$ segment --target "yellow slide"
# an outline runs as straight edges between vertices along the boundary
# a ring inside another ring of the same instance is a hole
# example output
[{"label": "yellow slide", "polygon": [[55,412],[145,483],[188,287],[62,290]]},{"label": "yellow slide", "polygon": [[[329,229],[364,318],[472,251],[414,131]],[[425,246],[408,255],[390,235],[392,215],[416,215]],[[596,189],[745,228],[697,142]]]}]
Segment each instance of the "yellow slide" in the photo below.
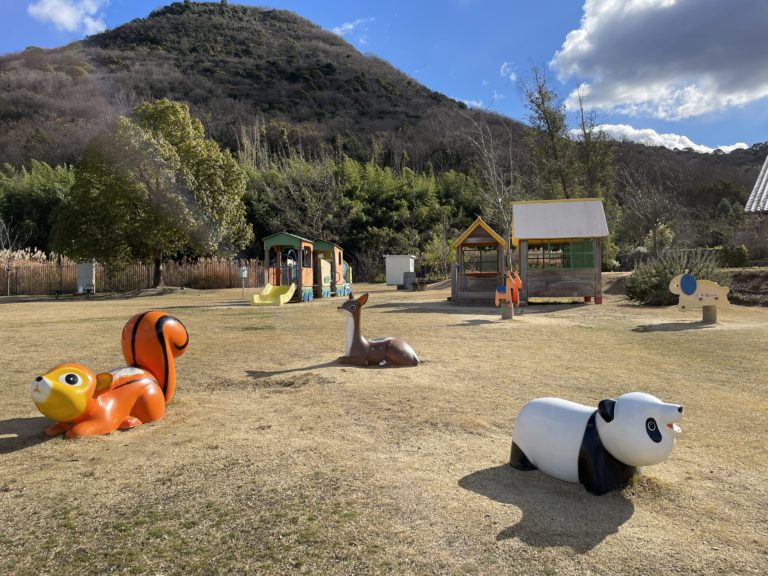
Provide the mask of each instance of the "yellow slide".
[{"label": "yellow slide", "polygon": [[291,300],[296,288],[296,284],[292,283],[288,286],[274,286],[268,282],[260,294],[253,296],[252,305],[271,305],[280,306]]}]

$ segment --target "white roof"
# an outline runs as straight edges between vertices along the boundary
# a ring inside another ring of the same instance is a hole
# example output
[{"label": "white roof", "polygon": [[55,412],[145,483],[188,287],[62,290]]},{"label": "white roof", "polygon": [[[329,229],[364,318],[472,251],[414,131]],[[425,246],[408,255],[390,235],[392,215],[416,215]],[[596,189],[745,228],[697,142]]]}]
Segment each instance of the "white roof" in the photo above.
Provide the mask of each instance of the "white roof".
[{"label": "white roof", "polygon": [[768,212],[768,157],[767,156],[764,164],[748,200],[745,207],[745,212]]},{"label": "white roof", "polygon": [[609,234],[602,201],[598,199],[583,199],[578,200],[541,201],[513,203],[513,236],[518,239],[552,239],[604,237]]}]

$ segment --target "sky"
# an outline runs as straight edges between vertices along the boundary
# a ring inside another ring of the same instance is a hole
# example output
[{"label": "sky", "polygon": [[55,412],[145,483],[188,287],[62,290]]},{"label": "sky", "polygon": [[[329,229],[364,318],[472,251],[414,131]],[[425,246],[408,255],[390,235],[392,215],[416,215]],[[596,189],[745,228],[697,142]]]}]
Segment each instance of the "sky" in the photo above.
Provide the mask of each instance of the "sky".
[{"label": "sky", "polygon": [[[573,126],[579,91],[587,108],[595,108],[599,122],[610,137],[676,148],[690,147],[701,152],[742,148],[768,139],[768,0],[241,0],[233,3],[288,9],[343,37],[361,52],[379,56],[424,85],[453,98],[527,123],[527,113],[521,99],[521,87],[529,80],[532,66],[540,66],[567,106]],[[161,0],[0,0],[0,54],[22,51],[29,46],[54,48],[147,14],[168,3]]]}]

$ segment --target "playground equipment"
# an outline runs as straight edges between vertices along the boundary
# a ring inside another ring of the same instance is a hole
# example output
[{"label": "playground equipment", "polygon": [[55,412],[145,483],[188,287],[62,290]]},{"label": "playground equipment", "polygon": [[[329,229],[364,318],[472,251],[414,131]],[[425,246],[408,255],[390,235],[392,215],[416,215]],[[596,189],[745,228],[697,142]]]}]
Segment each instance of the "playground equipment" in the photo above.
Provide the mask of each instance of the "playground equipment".
[{"label": "playground equipment", "polygon": [[189,341],[187,330],[179,320],[160,311],[151,311],[134,315],[122,330],[122,351],[128,366],[97,374],[81,364],[66,363],[59,365],[35,379],[31,385],[32,398],[40,412],[57,423],[47,429],[46,434],[50,436],[65,434],[67,438],[72,438],[110,433],[117,429],[129,429],[144,423],[159,420],[164,415],[166,403],[172,399],[176,382],[174,358],[184,353]]},{"label": "playground equipment", "polygon": [[606,399],[600,401],[597,409],[558,398],[542,398],[531,401],[524,405],[516,420],[509,464],[519,470],[527,471],[536,469],[564,481],[581,483],[591,494],[600,495],[626,486],[639,467],[662,463],[670,454],[681,430],[677,423],[682,419],[683,406],[664,403],[652,395],[640,392],[634,392],[619,396],[616,400]]},{"label": "playground equipment", "polygon": [[498,307],[503,304],[502,313],[502,319],[511,319],[514,315],[512,307],[519,308],[520,304],[519,295],[519,289],[522,288],[522,282],[515,270],[514,276],[507,270],[504,284],[497,286],[495,297],[495,305]]},{"label": "playground equipment", "polygon": [[314,289],[313,282],[314,278],[313,257],[314,243],[310,240],[284,232],[279,232],[264,239],[266,269],[266,284],[271,284],[276,287],[287,287],[295,283],[295,291],[293,295],[293,301],[311,301],[314,297]]},{"label": "playground equipment", "polygon": [[260,293],[252,297],[251,305],[266,305],[281,306],[291,300],[296,290],[296,285],[293,283],[287,286],[277,286],[267,283]]},{"label": "playground equipment", "polygon": [[345,353],[340,359],[340,363],[361,366],[371,365],[382,366],[386,364],[412,366],[418,365],[419,359],[410,345],[401,339],[390,337],[372,340],[366,339],[361,332],[361,311],[368,299],[367,293],[356,299],[350,294],[348,299],[337,309],[347,315],[347,331]]},{"label": "playground equipment", "polygon": [[670,292],[679,296],[678,308],[682,311],[696,307],[702,307],[702,321],[708,323],[717,323],[717,309],[731,305],[727,298],[730,288],[721,286],[711,280],[698,280],[687,271],[683,274],[677,275],[670,281],[669,288]]},{"label": "playground equipment", "polygon": [[461,306],[472,305],[491,306],[495,299],[495,288],[502,284],[508,243],[491,228],[479,216],[475,221],[453,244],[456,254],[456,263],[452,267],[451,281],[452,280],[451,302]]},{"label": "playground equipment", "polygon": [[342,260],[342,268],[341,272],[335,272],[337,278],[336,283],[336,296],[351,296],[352,292],[352,269],[346,260]]}]

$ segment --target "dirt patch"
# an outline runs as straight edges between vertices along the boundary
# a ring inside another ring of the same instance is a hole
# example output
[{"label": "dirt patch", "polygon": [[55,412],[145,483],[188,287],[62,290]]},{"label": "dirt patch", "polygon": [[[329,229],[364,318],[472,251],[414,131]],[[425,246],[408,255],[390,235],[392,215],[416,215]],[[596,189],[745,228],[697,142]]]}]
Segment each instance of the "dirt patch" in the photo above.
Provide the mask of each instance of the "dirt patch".
[{"label": "dirt patch", "polygon": [[730,271],[732,279],[731,291],[729,295],[729,300],[736,303],[752,305],[768,306],[768,269],[743,270],[734,270]]}]

